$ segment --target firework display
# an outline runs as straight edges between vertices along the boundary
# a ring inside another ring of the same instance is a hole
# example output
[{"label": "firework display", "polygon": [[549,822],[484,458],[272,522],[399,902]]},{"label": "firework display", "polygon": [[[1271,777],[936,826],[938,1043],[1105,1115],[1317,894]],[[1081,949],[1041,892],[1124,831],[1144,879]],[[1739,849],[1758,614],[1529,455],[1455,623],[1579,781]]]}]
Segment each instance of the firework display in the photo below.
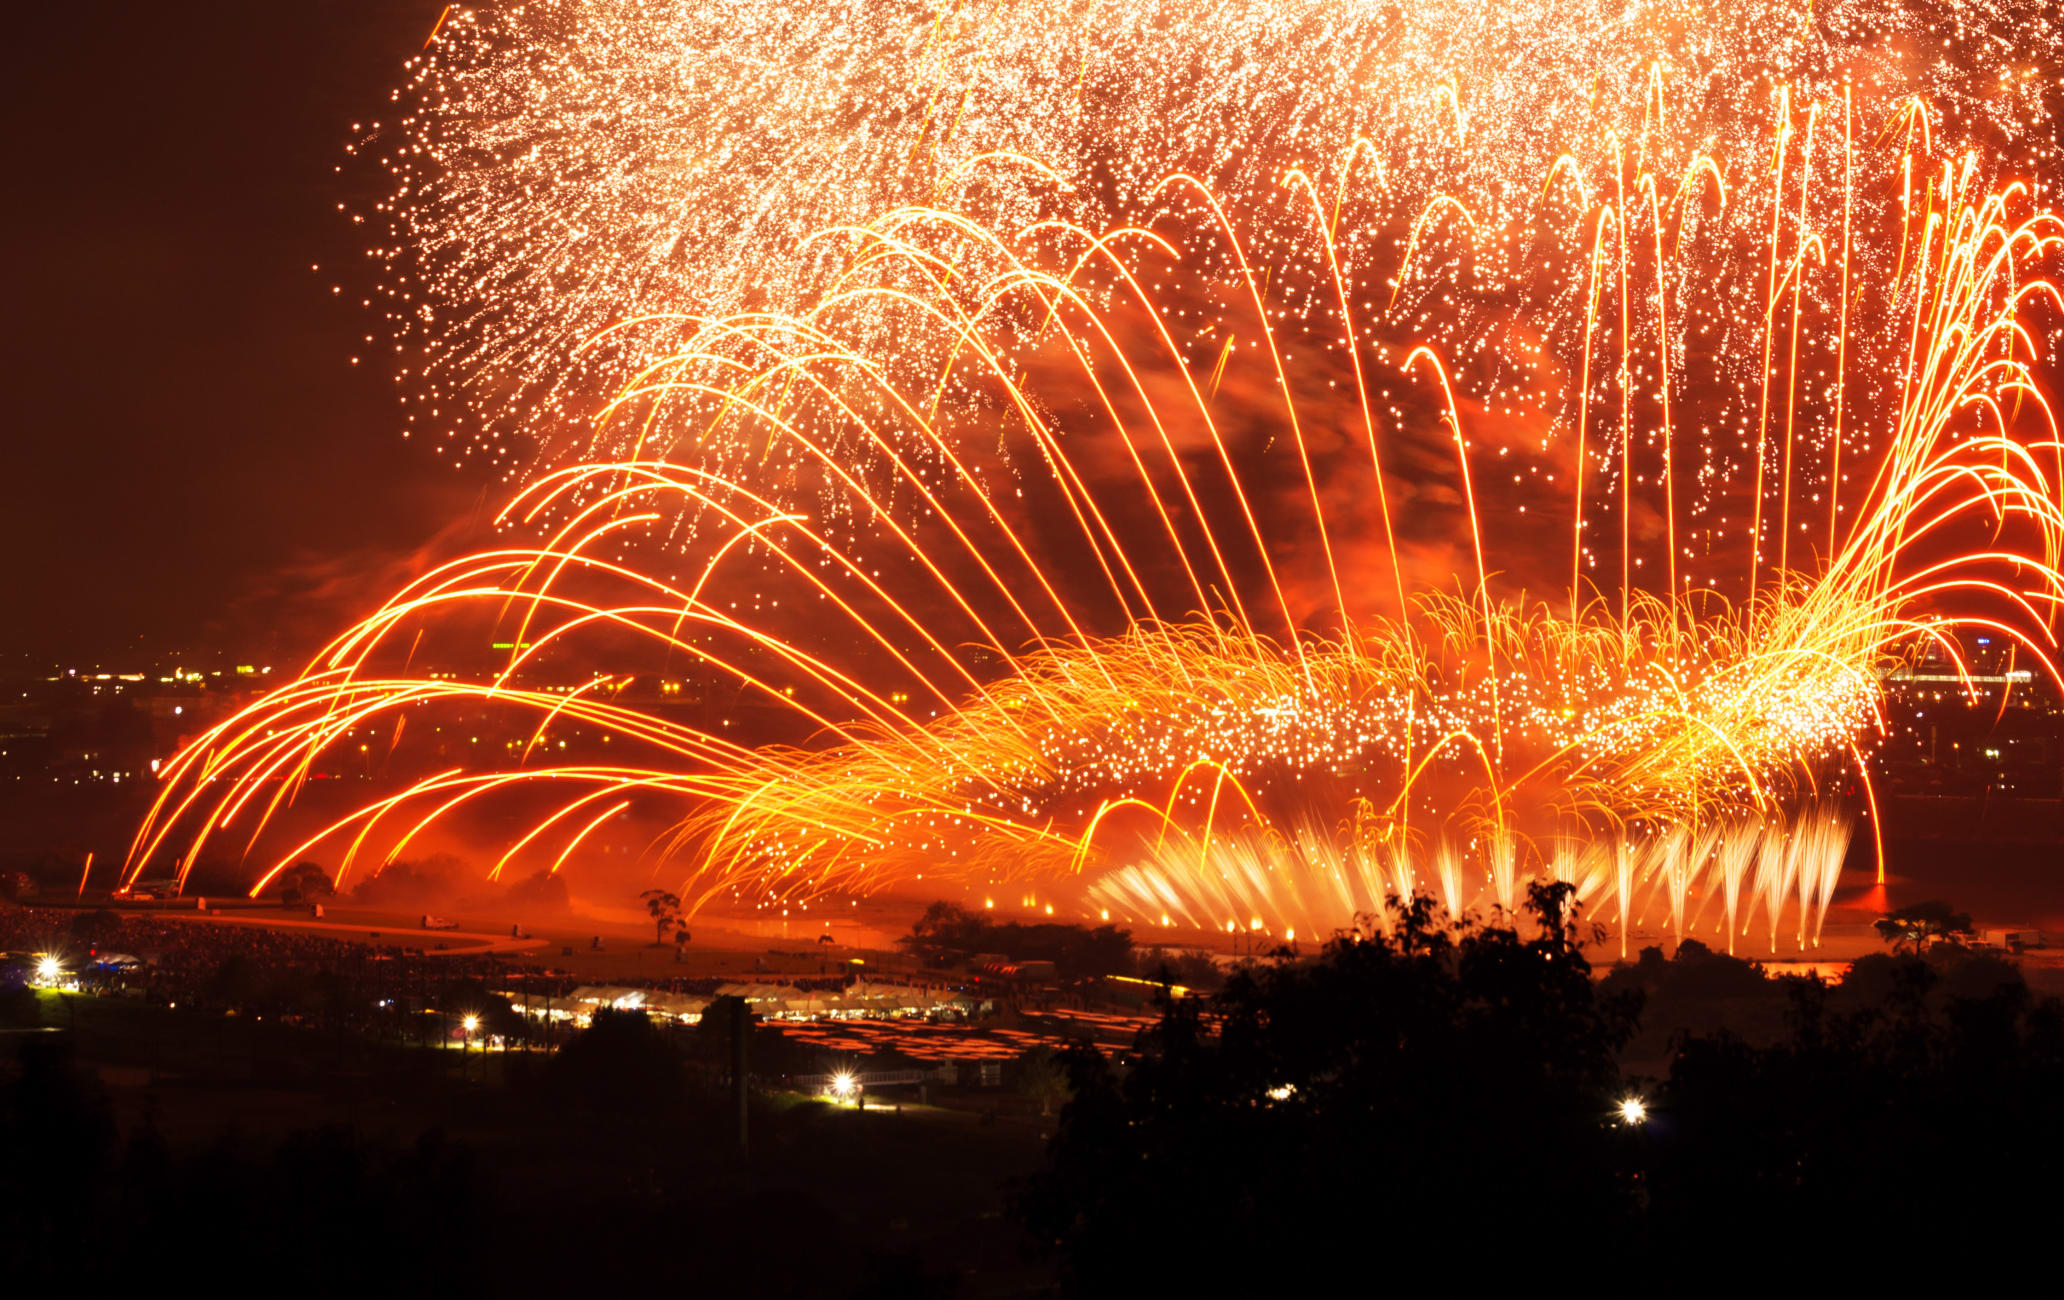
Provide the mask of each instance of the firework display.
[{"label": "firework display", "polygon": [[[409,261],[432,274],[415,318],[446,402],[562,429],[605,375],[614,393],[533,461],[502,515],[507,543],[435,568],[329,645],[299,678],[201,736],[170,762],[129,871],[228,841],[258,882],[312,851],[335,854],[339,878],[396,860],[427,829],[498,806],[523,810],[492,869],[558,867],[615,825],[656,824],[646,859],[696,906],[762,907],[901,886],[1011,892],[1084,914],[1185,929],[1323,933],[1404,893],[1509,910],[1529,877],[1563,878],[1620,930],[1659,909],[1673,925],[1815,942],[1855,829],[1868,820],[1882,677],[1930,648],[1961,667],[1958,628],[1997,632],[2053,676],[2050,627],[2064,591],[2064,455],[2044,392],[2064,223],[1984,140],[2020,141],[2047,93],[2006,58],[1987,85],[1954,83],[1914,51],[1933,27],[1903,10],[1848,4],[1806,18],[1751,3],[1706,10],[1472,6],[971,7],[561,4],[459,16],[415,88],[435,103],[397,167]],[[270,842],[326,755],[445,717],[494,716],[508,738],[417,772],[312,834]],[[2033,20],[1945,5],[1954,38],[1982,44]],[[489,670],[414,667],[451,641],[509,647]]]},{"label": "firework display", "polygon": [[[1474,247],[1469,275],[1508,294],[1536,288],[1538,219],[1609,202],[1637,220],[1644,200],[1671,207],[1701,161],[1717,160],[1738,192],[1712,210],[1752,262],[1770,248],[1773,222],[1811,224],[1832,257],[1846,154],[1919,128],[1913,100],[2030,167],[2050,159],[2051,80],[2037,73],[2055,46],[2047,6],[2030,0],[1648,2],[1424,0],[1228,0],[1203,6],[1156,0],[907,0],[859,5],[812,0],[529,0],[522,4],[452,8],[410,71],[387,120],[363,124],[358,151],[392,176],[384,198],[356,216],[387,237],[375,247],[410,426],[456,456],[484,456],[512,476],[583,453],[593,409],[644,363],[680,351],[678,316],[756,310],[800,314],[838,283],[865,223],[906,203],[955,209],[1004,231],[1053,220],[1101,230],[1170,174],[1197,176],[1228,206],[1254,219],[1291,168],[1317,172],[1357,137],[1369,142],[1363,183],[1441,197],[1407,277],[1401,309],[1458,357],[1481,315],[1418,286],[1451,284],[1459,253],[1443,227],[1459,221],[1502,233]],[[1397,271],[1404,230],[1349,221],[1337,252],[1376,285]],[[1735,313],[1761,311],[1762,288],[1744,285]],[[1272,232],[1259,221],[1247,234],[1265,261]],[[1775,188],[1735,179],[1776,165]],[[894,333],[876,321],[870,351]]]}]

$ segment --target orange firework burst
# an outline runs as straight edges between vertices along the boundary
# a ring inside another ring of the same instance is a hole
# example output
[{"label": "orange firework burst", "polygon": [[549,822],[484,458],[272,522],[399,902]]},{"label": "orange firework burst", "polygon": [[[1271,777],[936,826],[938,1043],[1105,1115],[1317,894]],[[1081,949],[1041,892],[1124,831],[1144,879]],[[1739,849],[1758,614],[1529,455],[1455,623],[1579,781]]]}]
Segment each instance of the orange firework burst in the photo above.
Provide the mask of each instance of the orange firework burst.
[{"label": "orange firework burst", "polygon": [[[1789,899],[1804,943],[1827,905],[1854,819],[1834,790],[1861,773],[1885,671],[1962,622],[2016,638],[2047,670],[2062,577],[2064,453],[2038,380],[2064,221],[1940,140],[1926,105],[1802,99],[1783,87],[1747,164],[1659,132],[1556,155],[1510,221],[1393,160],[1417,155],[1355,138],[1326,167],[1285,171],[1280,209],[1231,202],[1189,173],[1153,185],[1139,222],[1096,229],[1053,216],[1004,227],[948,205],[904,206],[837,233],[837,271],[804,311],[647,316],[680,342],[644,363],[599,418],[595,441],[630,453],[547,471],[514,497],[503,518],[525,541],[451,561],[326,647],[307,672],[177,755],[130,858],[132,876],[177,839],[188,864],[218,835],[254,846],[327,753],[364,728],[457,707],[523,719],[496,759],[444,765],[307,836],[279,865],[325,842],[384,863],[436,823],[505,799],[527,810],[494,871],[523,856],[558,865],[619,813],[666,810],[653,850],[697,902],[799,900],[916,880],[1078,882],[1098,906],[1148,923],[1323,930],[1397,889],[1436,888],[1456,911],[1548,872],[1631,917],[1659,899],[1680,928],[1702,884],[1731,936],[1760,902],[1774,940]],[[719,684],[791,734],[684,717],[627,696],[635,672]],[[423,638],[493,627],[513,653],[487,675],[410,672]],[[646,666],[545,690],[536,669],[585,657]],[[569,729],[602,738],[608,753],[556,761]]]}]

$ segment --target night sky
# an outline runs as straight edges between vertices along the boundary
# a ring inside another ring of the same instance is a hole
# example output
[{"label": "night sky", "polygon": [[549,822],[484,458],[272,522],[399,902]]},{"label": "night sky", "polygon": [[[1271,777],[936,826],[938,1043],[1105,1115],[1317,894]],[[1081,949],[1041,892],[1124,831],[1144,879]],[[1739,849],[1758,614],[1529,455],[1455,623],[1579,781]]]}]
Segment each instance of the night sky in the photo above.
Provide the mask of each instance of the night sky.
[{"label": "night sky", "polygon": [[212,0],[200,5],[83,0],[11,10],[0,95],[9,200],[0,210],[5,246],[6,475],[0,527],[6,550],[0,646],[9,661],[205,648],[291,660],[382,589],[439,530],[474,516],[483,484],[402,438],[384,327],[359,302],[369,291],[364,231],[336,209],[379,188],[377,169],[345,158],[352,122],[377,117],[444,5],[426,0]]}]

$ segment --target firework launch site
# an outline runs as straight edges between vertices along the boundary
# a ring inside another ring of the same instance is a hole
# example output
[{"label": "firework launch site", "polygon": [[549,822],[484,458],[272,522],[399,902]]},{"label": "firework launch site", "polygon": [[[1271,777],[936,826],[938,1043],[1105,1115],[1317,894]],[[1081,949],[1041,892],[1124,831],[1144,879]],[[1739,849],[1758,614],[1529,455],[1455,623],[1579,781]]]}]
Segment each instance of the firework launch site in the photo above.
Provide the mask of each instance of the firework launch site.
[{"label": "firework launch site", "polygon": [[110,3],[24,15],[3,126],[21,198],[0,214],[14,261],[0,696],[0,1275],[33,1292],[172,1285],[446,1293],[671,1286],[758,1295],[1014,1297],[1320,1288],[1352,1270],[1410,1287],[1743,1270],[1742,1286],[1852,1286],[1911,1259],[2009,1261],[2037,1286],[2061,1273],[2049,1185],[2064,1159],[2064,24],[2043,0],[1069,0],[595,0]]}]

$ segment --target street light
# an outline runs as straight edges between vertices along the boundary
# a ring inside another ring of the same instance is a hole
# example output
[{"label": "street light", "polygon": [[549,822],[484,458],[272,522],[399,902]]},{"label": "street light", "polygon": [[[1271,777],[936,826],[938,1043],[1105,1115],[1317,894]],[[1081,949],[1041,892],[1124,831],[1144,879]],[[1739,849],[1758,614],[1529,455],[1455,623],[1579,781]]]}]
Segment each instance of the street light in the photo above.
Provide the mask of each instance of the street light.
[{"label": "street light", "polygon": [[1639,1125],[1646,1121],[1647,1115],[1645,1103],[1639,1097],[1627,1097],[1619,1103],[1618,1112],[1622,1122],[1629,1125]]},{"label": "street light", "polygon": [[850,1100],[857,1089],[857,1084],[852,1074],[848,1072],[841,1072],[834,1075],[830,1085],[831,1091],[836,1098],[842,1101]]},{"label": "street light", "polygon": [[39,960],[37,966],[37,975],[39,980],[47,983],[56,981],[62,975],[62,967],[58,958],[53,955],[43,955]]}]

